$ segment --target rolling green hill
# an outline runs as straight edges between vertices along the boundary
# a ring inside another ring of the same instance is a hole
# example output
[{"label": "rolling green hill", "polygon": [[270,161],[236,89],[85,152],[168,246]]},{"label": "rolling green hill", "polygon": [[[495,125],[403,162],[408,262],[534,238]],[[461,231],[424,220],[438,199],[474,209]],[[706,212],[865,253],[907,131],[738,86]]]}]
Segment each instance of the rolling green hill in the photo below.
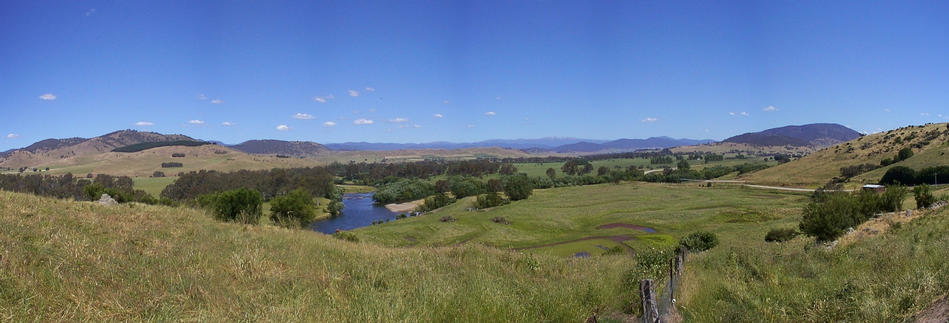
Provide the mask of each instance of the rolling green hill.
[{"label": "rolling green hill", "polygon": [[895,166],[907,166],[917,169],[932,166],[949,165],[949,125],[944,123],[911,126],[868,135],[848,142],[835,145],[813,153],[797,160],[746,175],[739,178],[757,184],[791,186],[816,188],[841,175],[840,168],[864,164],[879,165],[883,159],[894,157],[900,149],[911,148],[914,152],[914,156],[908,159],[852,178],[845,186],[854,187],[867,183],[876,183],[889,168]]},{"label": "rolling green hill", "polygon": [[109,320],[154,321],[493,321],[497,322],[582,321],[598,309],[603,313],[630,308],[633,289],[625,286],[622,277],[632,265],[632,258],[623,256],[577,259],[540,255],[532,255],[475,245],[445,248],[388,248],[366,243],[347,242],[307,230],[289,230],[271,226],[250,226],[216,222],[203,212],[191,209],[133,205],[107,207],[88,202],[71,202],[0,191],[0,318],[11,321],[105,321]]}]

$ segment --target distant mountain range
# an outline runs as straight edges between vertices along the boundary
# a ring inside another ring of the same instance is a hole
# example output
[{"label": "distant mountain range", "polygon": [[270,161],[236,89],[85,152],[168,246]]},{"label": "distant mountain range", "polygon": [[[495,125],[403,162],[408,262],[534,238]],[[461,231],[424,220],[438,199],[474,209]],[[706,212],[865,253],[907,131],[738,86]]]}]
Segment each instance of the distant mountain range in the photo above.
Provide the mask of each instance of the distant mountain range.
[{"label": "distant mountain range", "polygon": [[9,157],[16,153],[45,154],[57,154],[64,156],[86,155],[111,151],[114,149],[130,145],[153,142],[182,141],[197,141],[194,139],[185,135],[175,134],[168,135],[152,132],[144,132],[132,130],[120,130],[100,136],[92,138],[81,138],[77,137],[61,139],[48,139],[37,142],[29,146],[23,148],[10,150],[0,153],[0,157]]},{"label": "distant mountain range", "polygon": [[329,149],[346,151],[365,150],[373,151],[386,150],[415,149],[457,149],[487,147],[497,147],[518,149],[529,152],[587,153],[606,151],[630,151],[642,149],[661,148],[667,148],[686,145],[693,145],[714,142],[714,140],[675,139],[668,137],[654,137],[646,139],[621,139],[612,141],[562,137],[551,137],[535,139],[512,139],[508,140],[498,139],[467,143],[440,142],[420,143],[384,143],[350,142],[324,145]]},{"label": "distant mountain range", "polygon": [[302,141],[261,140],[249,140],[240,144],[229,146],[229,147],[239,151],[252,154],[276,154],[299,157],[306,156],[314,156],[328,151],[329,149],[322,145],[314,142]]},{"label": "distant mountain range", "polygon": [[862,136],[859,132],[838,124],[822,123],[811,124],[795,126],[788,126],[769,129],[758,132],[747,133],[728,138],[723,141],[724,142],[749,144],[759,146],[809,146],[819,148],[830,146],[838,143],[852,140]]}]

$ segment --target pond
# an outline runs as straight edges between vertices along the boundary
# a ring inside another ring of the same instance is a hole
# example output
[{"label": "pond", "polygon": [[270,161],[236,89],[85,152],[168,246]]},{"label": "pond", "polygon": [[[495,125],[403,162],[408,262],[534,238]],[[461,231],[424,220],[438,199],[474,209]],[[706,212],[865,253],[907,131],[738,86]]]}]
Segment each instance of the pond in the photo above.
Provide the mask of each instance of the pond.
[{"label": "pond", "polygon": [[390,211],[384,207],[374,205],[373,193],[351,193],[349,194],[344,194],[343,199],[344,208],[342,214],[336,217],[324,220],[314,222],[310,225],[312,230],[327,234],[331,234],[338,230],[350,230],[371,225],[375,221],[394,220],[398,214]]}]

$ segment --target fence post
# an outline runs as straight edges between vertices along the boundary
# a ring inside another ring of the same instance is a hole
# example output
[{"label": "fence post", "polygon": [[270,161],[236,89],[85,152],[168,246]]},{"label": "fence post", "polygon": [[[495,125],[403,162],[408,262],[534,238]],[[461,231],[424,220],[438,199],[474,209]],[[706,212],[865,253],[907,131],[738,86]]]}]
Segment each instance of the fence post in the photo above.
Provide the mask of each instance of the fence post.
[{"label": "fence post", "polygon": [[644,323],[659,323],[661,322],[657,307],[654,291],[654,281],[650,279],[640,280],[640,293],[643,310],[642,318]]}]

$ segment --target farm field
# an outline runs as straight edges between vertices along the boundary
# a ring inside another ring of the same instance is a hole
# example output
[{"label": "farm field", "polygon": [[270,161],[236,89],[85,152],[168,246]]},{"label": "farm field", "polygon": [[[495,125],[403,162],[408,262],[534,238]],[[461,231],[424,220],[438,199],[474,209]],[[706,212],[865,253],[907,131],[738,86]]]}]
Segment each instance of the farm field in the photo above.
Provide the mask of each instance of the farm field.
[{"label": "farm field", "polygon": [[[635,182],[535,190],[529,199],[482,211],[466,211],[473,206],[471,197],[425,215],[360,229],[353,231],[362,239],[390,246],[442,246],[462,244],[484,244],[505,249],[524,249],[532,253],[548,253],[560,256],[571,256],[579,252],[602,254],[604,249],[619,245],[636,250],[641,248],[674,246],[680,237],[698,230],[718,232],[724,245],[745,244],[748,237],[756,237],[759,241],[770,228],[795,226],[800,217],[800,211],[808,198],[806,194],[749,189],[736,186],[718,185],[711,188],[701,187],[697,184],[659,184]],[[494,217],[504,217],[510,225],[491,222]],[[440,222],[442,216],[454,217],[456,222]]]}]

